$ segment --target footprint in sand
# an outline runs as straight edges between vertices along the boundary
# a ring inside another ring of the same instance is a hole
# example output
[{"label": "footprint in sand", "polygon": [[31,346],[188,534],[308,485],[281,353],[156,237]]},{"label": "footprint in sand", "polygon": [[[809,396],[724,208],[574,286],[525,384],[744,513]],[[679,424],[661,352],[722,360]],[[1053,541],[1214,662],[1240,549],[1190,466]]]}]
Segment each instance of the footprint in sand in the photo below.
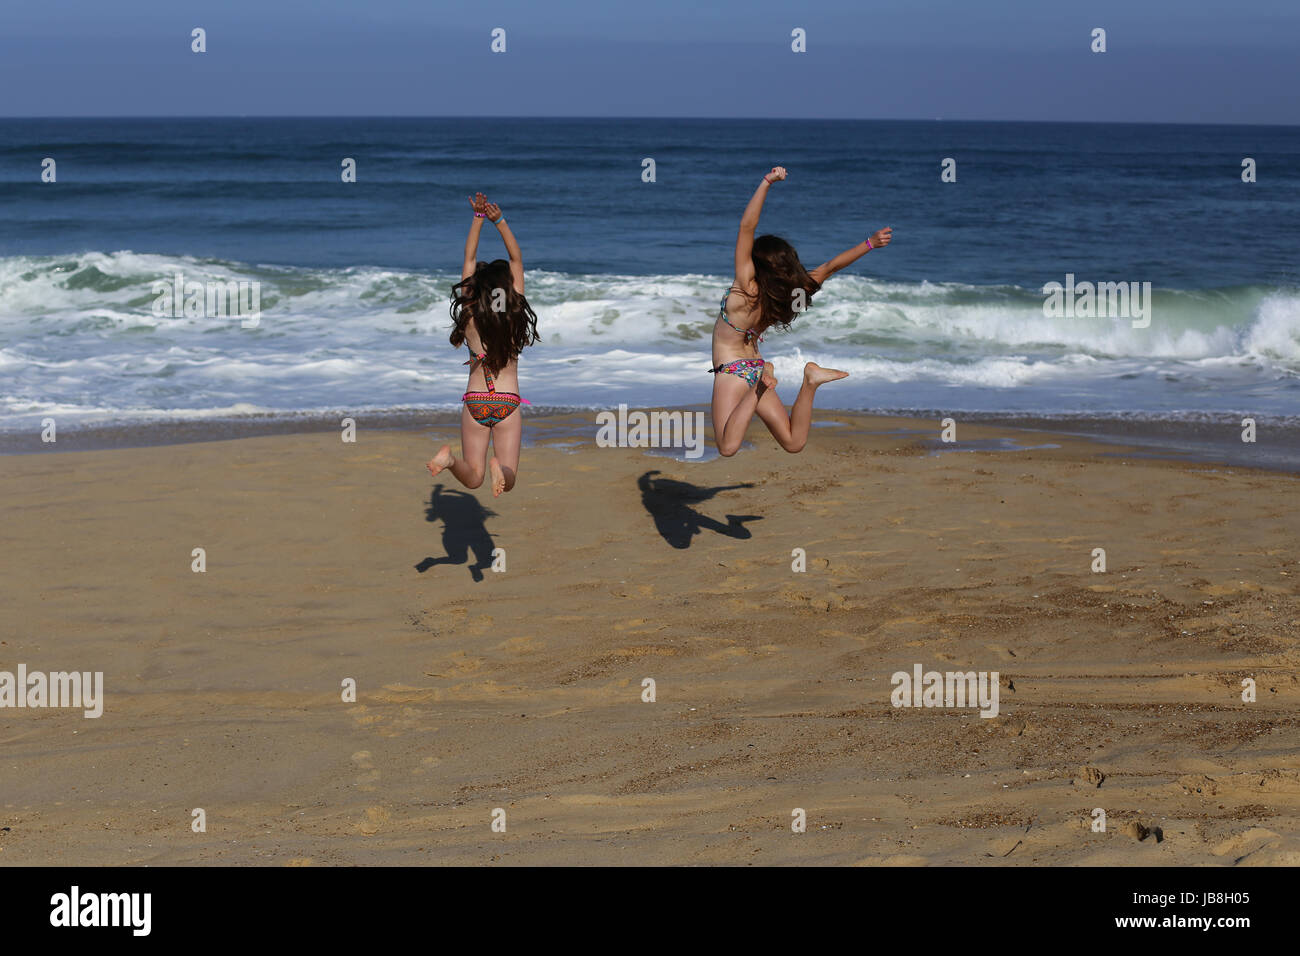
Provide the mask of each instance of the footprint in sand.
[{"label": "footprint in sand", "polygon": [[358,726],[383,737],[398,737],[413,730],[419,729],[428,715],[418,704],[430,697],[427,688],[387,685],[371,694],[372,700],[376,702],[376,707],[383,709],[384,713],[372,712],[367,706],[359,706],[349,710],[349,714]]},{"label": "footprint in sand", "polygon": [[379,806],[366,808],[365,815],[366,819],[357,824],[358,832],[366,836],[371,836],[379,832],[382,827],[391,821],[391,813],[386,809]]},{"label": "footprint in sand", "polygon": [[381,715],[369,713],[369,708],[365,705],[359,705],[349,708],[347,712],[359,726],[368,726],[376,724],[380,722],[384,719]]},{"label": "footprint in sand", "polygon": [[1096,767],[1084,765],[1079,768],[1076,775],[1079,782],[1099,789],[1106,778],[1106,774]]},{"label": "footprint in sand", "polygon": [[411,774],[415,776],[420,776],[433,769],[443,762],[440,758],[432,756],[426,756],[420,760],[420,766],[412,769]]},{"label": "footprint in sand", "polygon": [[381,775],[379,770],[374,768],[371,753],[367,751],[357,751],[351,758],[356,768],[360,771],[354,783],[359,791],[375,791]]},{"label": "footprint in sand", "polygon": [[1139,842],[1145,841],[1149,837],[1154,836],[1156,844],[1164,841],[1164,834],[1162,828],[1158,826],[1148,826],[1138,821],[1132,821],[1123,826],[1121,832]]},{"label": "footprint in sand", "polygon": [[481,636],[487,634],[495,633],[494,621],[491,615],[484,613],[477,613],[472,617],[457,625],[458,630],[465,634],[472,636]]},{"label": "footprint in sand", "polygon": [[540,651],[544,649],[544,644],[530,636],[521,636],[510,638],[495,646],[492,650],[514,655],[523,655]]}]

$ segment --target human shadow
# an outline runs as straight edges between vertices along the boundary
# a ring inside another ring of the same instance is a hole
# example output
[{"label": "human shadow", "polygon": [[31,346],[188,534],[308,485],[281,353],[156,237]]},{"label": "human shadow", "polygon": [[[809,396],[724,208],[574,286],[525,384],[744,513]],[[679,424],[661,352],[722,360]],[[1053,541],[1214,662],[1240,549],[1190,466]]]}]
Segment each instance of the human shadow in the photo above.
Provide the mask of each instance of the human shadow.
[{"label": "human shadow", "polygon": [[418,572],[423,573],[438,564],[468,564],[471,551],[477,562],[468,568],[474,581],[482,582],[484,569],[491,568],[494,544],[485,524],[486,519],[497,514],[485,507],[473,495],[457,490],[444,490],[443,484],[436,484],[432,491],[425,515],[425,521],[433,522],[441,520],[443,524],[442,543],[446,555],[442,557],[427,557],[414,567]]},{"label": "human shadow", "polygon": [[704,529],[738,539],[749,539],[752,533],[743,524],[748,521],[762,520],[761,515],[725,515],[727,523],[722,523],[695,510],[691,505],[708,500],[721,491],[755,487],[750,483],[704,488],[673,479],[651,477],[662,473],[651,469],[637,479],[642,495],[642,503],[654,520],[658,532],[669,545],[677,549],[688,549],[692,538]]}]

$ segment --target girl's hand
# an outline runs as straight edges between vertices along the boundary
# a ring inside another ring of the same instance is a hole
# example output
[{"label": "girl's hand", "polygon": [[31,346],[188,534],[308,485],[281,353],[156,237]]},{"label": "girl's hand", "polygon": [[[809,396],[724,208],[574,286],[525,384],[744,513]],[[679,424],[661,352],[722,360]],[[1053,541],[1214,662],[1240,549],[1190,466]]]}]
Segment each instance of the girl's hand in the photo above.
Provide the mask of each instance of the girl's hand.
[{"label": "girl's hand", "polygon": [[764,177],[769,183],[786,179],[788,175],[787,170],[781,166],[775,166]]},{"label": "girl's hand", "polygon": [[501,211],[499,205],[491,202],[485,202],[484,210],[489,220],[498,220],[501,216]]},{"label": "girl's hand", "polygon": [[892,240],[892,227],[887,227],[877,231],[871,235],[870,240],[872,248],[881,248],[888,245]]},{"label": "girl's hand", "polygon": [[469,202],[473,210],[476,215],[486,215],[486,208],[488,204],[485,196],[480,192],[473,197],[469,198]]}]

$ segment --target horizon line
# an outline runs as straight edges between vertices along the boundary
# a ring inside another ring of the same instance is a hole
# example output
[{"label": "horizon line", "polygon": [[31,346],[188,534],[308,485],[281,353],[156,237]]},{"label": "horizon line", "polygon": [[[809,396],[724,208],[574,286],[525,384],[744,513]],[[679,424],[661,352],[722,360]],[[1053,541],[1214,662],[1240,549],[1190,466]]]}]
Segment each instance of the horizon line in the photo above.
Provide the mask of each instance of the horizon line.
[{"label": "horizon line", "polygon": [[79,115],[75,114],[0,115],[0,121],[38,120],[188,120],[337,119],[516,120],[541,121],[551,120],[624,121],[789,122],[909,123],[937,123],[960,124],[995,123],[1038,125],[1114,125],[1300,128],[1300,123],[1218,122],[1202,122],[1175,120],[1062,120],[983,118],[976,119],[851,117],[781,116],[758,118],[715,116],[548,115],[474,114],[435,114],[395,113],[391,114],[263,113],[248,114],[214,113],[210,114],[128,114]]}]

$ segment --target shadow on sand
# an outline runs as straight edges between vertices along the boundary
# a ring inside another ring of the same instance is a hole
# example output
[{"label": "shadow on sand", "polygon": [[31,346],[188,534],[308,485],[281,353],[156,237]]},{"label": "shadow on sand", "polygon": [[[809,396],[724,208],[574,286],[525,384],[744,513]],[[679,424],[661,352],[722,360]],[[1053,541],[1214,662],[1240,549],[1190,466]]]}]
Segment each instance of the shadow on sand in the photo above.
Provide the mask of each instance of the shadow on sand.
[{"label": "shadow on sand", "polygon": [[727,524],[722,523],[695,510],[692,505],[710,499],[721,491],[755,487],[752,483],[703,488],[678,480],[653,477],[662,473],[653,469],[639,477],[637,482],[642,494],[642,503],[654,520],[658,532],[669,545],[677,549],[688,549],[693,537],[706,530],[738,539],[749,539],[752,533],[743,524],[748,521],[762,520],[760,515],[725,515]]},{"label": "shadow on sand", "polygon": [[445,490],[441,483],[433,488],[425,514],[425,520],[430,522],[443,521],[442,544],[447,555],[438,558],[427,557],[414,567],[418,572],[423,573],[438,564],[468,564],[471,551],[476,561],[468,568],[475,582],[483,581],[483,571],[491,567],[494,544],[484,522],[497,514],[485,507],[473,495],[457,490]]}]

